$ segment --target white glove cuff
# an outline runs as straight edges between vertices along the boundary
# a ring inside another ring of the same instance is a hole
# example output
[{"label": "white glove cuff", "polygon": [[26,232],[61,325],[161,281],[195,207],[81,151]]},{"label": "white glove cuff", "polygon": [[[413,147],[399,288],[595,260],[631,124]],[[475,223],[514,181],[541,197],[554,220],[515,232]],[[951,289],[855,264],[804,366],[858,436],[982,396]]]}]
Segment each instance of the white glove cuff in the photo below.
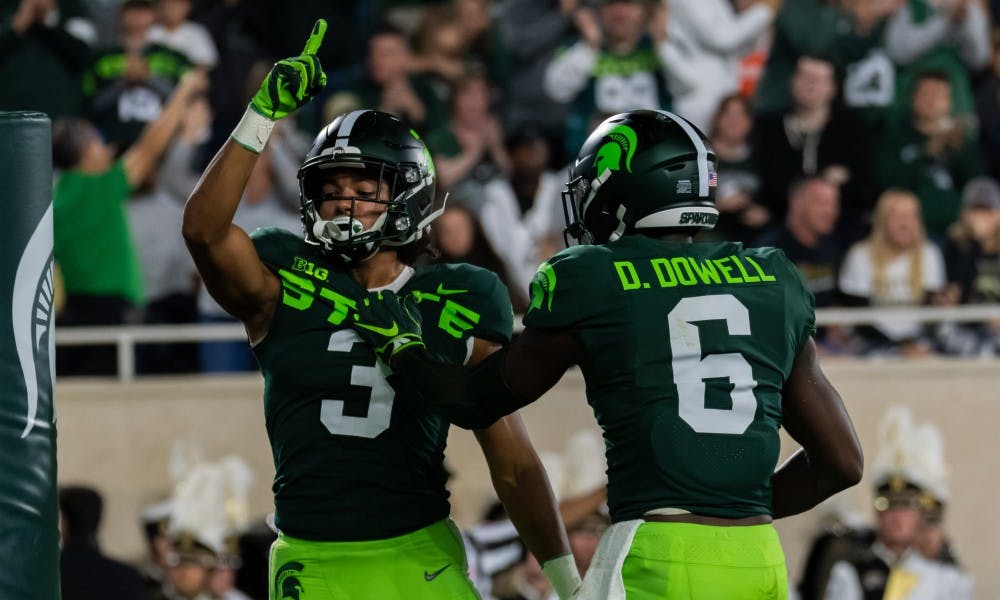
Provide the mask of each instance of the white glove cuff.
[{"label": "white glove cuff", "polygon": [[582,582],[572,552],[547,560],[542,566],[543,572],[554,588],[560,600],[570,599],[579,589]]},{"label": "white glove cuff", "polygon": [[273,129],[275,122],[265,117],[254,110],[248,107],[239,123],[233,131],[230,137],[242,146],[253,153],[258,154],[262,151]]}]

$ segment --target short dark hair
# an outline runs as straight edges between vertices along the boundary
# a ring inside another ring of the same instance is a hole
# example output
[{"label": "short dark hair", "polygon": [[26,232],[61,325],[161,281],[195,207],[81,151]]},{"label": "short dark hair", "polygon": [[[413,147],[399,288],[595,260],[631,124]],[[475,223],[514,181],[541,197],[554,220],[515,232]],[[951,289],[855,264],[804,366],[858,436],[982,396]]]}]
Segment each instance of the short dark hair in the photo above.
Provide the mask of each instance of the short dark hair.
[{"label": "short dark hair", "polygon": [[812,184],[817,182],[836,187],[834,184],[822,176],[817,174],[811,175],[801,175],[794,178],[790,183],[788,189],[788,198],[792,198],[802,191],[805,188]]},{"label": "short dark hair", "polygon": [[59,489],[59,507],[66,525],[67,538],[88,539],[96,536],[103,512],[103,500],[99,492],[89,486],[66,486]]},{"label": "short dark hair", "polygon": [[57,169],[64,170],[74,168],[81,160],[84,147],[88,141],[93,128],[88,120],[77,118],[67,118],[56,120],[52,127],[52,156],[53,166]]},{"label": "short dark hair", "polygon": [[379,36],[390,36],[399,37],[405,40],[408,45],[410,44],[410,39],[404,30],[390,23],[382,23],[376,26],[369,36],[369,39]]},{"label": "short dark hair", "polygon": [[914,89],[922,82],[926,80],[940,81],[948,84],[949,86],[952,85],[952,80],[947,72],[939,69],[926,69],[917,74],[914,80]]}]

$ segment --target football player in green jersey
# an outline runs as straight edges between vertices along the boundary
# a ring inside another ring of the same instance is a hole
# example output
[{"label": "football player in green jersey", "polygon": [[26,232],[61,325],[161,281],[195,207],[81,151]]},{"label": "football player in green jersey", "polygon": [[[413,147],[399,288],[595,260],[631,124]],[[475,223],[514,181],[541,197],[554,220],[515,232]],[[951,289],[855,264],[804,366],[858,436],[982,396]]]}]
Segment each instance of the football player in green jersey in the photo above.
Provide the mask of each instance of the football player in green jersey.
[{"label": "football player in green jersey", "polygon": [[[795,268],[779,249],[747,249],[736,243],[692,241],[695,233],[715,225],[715,158],[704,135],[684,119],[668,112],[640,110],[613,116],[597,127],[580,150],[566,189],[568,232],[582,242],[543,262],[533,282],[521,337],[471,370],[442,364],[413,342],[421,335],[420,316],[394,294],[373,295],[360,305],[359,334],[377,348],[381,359],[421,389],[453,423],[478,428],[540,397],[575,363],[586,379],[588,400],[605,435],[608,468],[608,501],[614,523],[603,539],[578,597],[587,599],[786,598],[787,567],[771,520],[801,512],[860,480],[863,460],[857,437],[841,400],[820,369],[815,351],[813,299]],[[781,425],[802,447],[776,471]]]},{"label": "football player in green jersey", "polygon": [[[509,342],[513,317],[507,291],[494,274],[465,264],[411,268],[434,216],[434,166],[423,142],[394,115],[365,109],[340,116],[319,133],[299,172],[304,237],[274,228],[249,235],[231,223],[248,178],[275,122],[314,98],[326,81],[316,55],[327,24],[320,20],[301,56],[279,61],[266,78],[239,125],[210,164],[184,210],[183,235],[207,287],[217,301],[244,324],[264,378],[264,410],[276,471],[273,487],[279,536],[270,554],[271,597],[313,600],[332,598],[423,599],[478,597],[467,575],[463,545],[450,519],[443,455],[449,423],[419,398],[416,388],[389,372],[351,327],[357,303],[370,289],[420,295],[417,310],[428,325],[418,343],[439,360],[472,366]],[[580,583],[546,476],[516,414],[476,432],[499,495],[529,549],[540,559],[562,598],[573,595]]]}]

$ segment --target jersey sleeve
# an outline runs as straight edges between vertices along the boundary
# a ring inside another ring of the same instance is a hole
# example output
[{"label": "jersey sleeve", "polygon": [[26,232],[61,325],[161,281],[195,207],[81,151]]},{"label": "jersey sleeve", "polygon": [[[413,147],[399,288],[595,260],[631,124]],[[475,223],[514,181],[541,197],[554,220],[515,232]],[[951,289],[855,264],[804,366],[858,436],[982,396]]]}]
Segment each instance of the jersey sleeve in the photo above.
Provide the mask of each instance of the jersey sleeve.
[{"label": "jersey sleeve", "polygon": [[421,276],[413,292],[418,298],[423,324],[423,334],[429,350],[439,358],[448,362],[462,364],[468,359],[473,337],[504,345],[510,342],[513,328],[513,314],[508,290],[493,272],[467,264],[434,266],[429,273]]},{"label": "jersey sleeve", "polygon": [[799,354],[809,338],[815,335],[816,331],[815,318],[815,299],[799,269],[794,265],[780,249],[774,249],[776,260],[780,261],[789,274],[788,283],[785,290],[786,300],[786,308],[790,330],[789,334],[793,343],[794,352],[792,360]]},{"label": "jersey sleeve", "polygon": [[275,271],[279,268],[284,267],[290,255],[289,250],[294,255],[294,247],[300,243],[301,239],[287,231],[276,227],[269,227],[265,228],[258,228],[249,234],[260,259],[270,270]]},{"label": "jersey sleeve", "polygon": [[596,280],[607,270],[602,268],[603,257],[598,255],[599,249],[594,246],[575,246],[562,251],[540,265],[530,285],[530,303],[523,320],[525,326],[537,329],[552,330],[566,329],[585,322],[597,315],[607,304],[601,296],[609,289]]},{"label": "jersey sleeve", "polygon": [[502,344],[510,343],[513,327],[513,309],[511,304],[509,291],[496,274],[488,270],[465,265],[460,271],[464,283],[469,290],[466,300],[467,308],[479,314],[479,318],[473,324],[469,334],[475,337]]}]

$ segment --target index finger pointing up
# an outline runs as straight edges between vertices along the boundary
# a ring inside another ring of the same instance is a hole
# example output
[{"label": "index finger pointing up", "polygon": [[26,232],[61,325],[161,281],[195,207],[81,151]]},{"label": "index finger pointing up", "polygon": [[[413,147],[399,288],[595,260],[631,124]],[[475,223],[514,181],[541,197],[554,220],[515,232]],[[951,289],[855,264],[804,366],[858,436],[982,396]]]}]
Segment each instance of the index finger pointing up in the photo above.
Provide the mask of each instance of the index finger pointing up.
[{"label": "index finger pointing up", "polygon": [[316,54],[322,43],[327,27],[327,22],[321,18],[316,21],[302,53],[303,55]]}]

